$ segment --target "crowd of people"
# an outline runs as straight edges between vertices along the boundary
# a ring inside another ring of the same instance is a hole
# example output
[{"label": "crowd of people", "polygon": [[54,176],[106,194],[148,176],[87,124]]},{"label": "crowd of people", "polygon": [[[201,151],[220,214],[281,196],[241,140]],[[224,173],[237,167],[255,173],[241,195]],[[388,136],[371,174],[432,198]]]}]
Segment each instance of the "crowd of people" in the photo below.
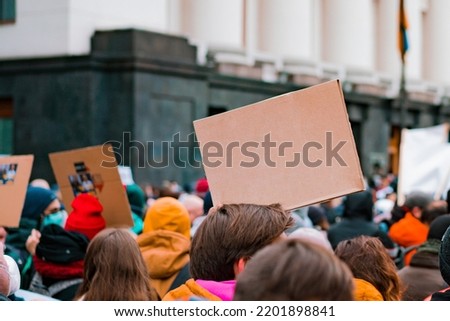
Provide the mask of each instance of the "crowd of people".
[{"label": "crowd of people", "polygon": [[42,180],[31,181],[28,187],[18,228],[0,227],[0,300],[32,300],[35,293],[40,300],[132,301],[151,300],[177,301],[204,300],[211,301],[252,300],[330,300],[351,301],[450,300],[450,218],[448,200],[433,200],[431,196],[419,190],[407,194],[404,204],[398,206],[396,196],[396,178],[392,175],[376,175],[368,178],[367,190],[287,212],[280,204],[213,204],[206,178],[199,179],[192,187],[182,187],[176,182],[166,182],[162,188],[133,184],[125,186],[134,224],[130,227],[112,227],[106,225],[103,206],[95,195],[80,192],[73,200],[70,213],[66,212],[60,195]]}]

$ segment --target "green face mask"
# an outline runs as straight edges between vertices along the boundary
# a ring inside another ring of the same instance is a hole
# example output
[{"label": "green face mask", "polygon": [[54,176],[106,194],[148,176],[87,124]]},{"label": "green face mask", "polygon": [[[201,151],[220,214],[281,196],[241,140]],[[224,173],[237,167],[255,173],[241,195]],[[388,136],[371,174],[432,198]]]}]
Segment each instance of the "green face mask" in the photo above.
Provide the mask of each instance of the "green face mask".
[{"label": "green face mask", "polygon": [[43,219],[41,225],[41,229],[45,226],[50,224],[54,224],[64,227],[65,222],[67,217],[68,216],[66,211],[64,210],[60,210],[60,211],[46,215]]}]

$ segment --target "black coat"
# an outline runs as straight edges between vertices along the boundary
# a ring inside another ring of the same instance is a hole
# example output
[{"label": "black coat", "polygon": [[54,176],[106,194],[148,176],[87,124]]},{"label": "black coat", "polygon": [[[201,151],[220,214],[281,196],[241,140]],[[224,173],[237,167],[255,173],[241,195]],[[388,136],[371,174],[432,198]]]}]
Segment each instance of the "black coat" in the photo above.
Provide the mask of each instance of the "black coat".
[{"label": "black coat", "polygon": [[363,218],[355,217],[357,218],[343,218],[342,221],[332,226],[328,231],[328,239],[334,250],[336,248],[339,242],[363,235],[368,236],[379,237],[382,242],[386,248],[393,248],[394,246],[393,242],[389,238],[386,233],[379,229],[378,225],[373,222],[370,222]]}]

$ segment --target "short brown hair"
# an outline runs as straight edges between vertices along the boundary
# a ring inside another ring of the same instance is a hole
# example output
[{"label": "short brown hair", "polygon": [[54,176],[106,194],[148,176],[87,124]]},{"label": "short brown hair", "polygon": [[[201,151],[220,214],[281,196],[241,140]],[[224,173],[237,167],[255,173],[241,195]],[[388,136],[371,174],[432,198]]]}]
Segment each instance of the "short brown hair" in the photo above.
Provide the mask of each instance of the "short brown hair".
[{"label": "short brown hair", "polygon": [[211,209],[192,239],[191,250],[190,272],[194,279],[221,281],[235,279],[233,264],[242,258],[248,259],[260,249],[274,241],[288,228],[292,225],[293,220],[290,214],[282,208],[280,204],[265,205],[243,204],[227,204]]},{"label": "short brown hair", "polygon": [[238,275],[234,300],[253,301],[307,301],[312,300],[317,301],[321,300],[332,301],[348,301],[353,299],[353,277],[349,268],[332,253],[320,246],[304,240],[294,239],[289,239],[269,246],[259,252],[251,259],[242,273]]},{"label": "short brown hair", "polygon": [[341,241],[337,246],[335,252],[337,256],[349,266],[355,278],[362,279],[372,284],[381,294],[385,301],[398,301],[401,297],[401,287],[395,264],[387,252],[381,241],[377,237],[359,236],[352,239]]}]

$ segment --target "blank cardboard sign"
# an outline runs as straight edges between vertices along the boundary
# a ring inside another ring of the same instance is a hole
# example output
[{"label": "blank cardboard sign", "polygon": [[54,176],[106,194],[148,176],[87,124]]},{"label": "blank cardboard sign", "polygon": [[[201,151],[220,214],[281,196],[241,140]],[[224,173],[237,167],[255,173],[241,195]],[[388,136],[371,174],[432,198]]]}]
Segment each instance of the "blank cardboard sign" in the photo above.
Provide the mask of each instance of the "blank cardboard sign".
[{"label": "blank cardboard sign", "polygon": [[22,155],[16,156],[0,157],[0,204],[2,204],[2,208],[0,212],[0,226],[11,227],[18,227],[25,200],[26,192],[32,168],[34,157],[33,155]]},{"label": "blank cardboard sign", "polygon": [[281,203],[285,209],[293,209],[363,190],[364,182],[340,84],[338,79],[305,89],[292,92],[220,114],[194,121],[194,126],[202,157],[202,161],[209,185],[214,204],[237,203],[251,203],[265,205],[275,203]]},{"label": "blank cardboard sign", "polygon": [[109,143],[104,145],[89,147],[61,152],[57,152],[49,154],[51,165],[62,194],[64,204],[69,214],[72,210],[71,204],[76,195],[80,193],[88,193],[97,197],[103,207],[103,215],[106,221],[107,227],[129,227],[133,226],[131,210],[125,190],[123,186],[112,147]]}]

